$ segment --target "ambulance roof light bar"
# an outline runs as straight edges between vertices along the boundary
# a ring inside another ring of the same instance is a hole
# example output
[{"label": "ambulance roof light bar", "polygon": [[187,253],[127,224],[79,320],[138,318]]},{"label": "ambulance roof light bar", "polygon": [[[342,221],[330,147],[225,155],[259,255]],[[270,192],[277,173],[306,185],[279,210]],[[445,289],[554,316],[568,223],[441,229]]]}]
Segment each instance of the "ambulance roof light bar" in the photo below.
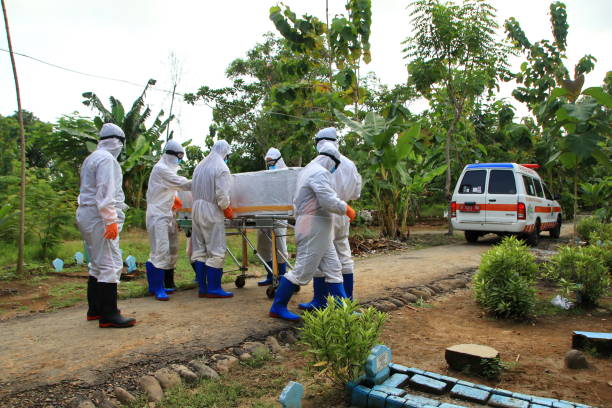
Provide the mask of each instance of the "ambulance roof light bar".
[{"label": "ambulance roof light bar", "polygon": [[539,169],[541,166],[538,164],[520,164],[521,166],[532,169]]}]

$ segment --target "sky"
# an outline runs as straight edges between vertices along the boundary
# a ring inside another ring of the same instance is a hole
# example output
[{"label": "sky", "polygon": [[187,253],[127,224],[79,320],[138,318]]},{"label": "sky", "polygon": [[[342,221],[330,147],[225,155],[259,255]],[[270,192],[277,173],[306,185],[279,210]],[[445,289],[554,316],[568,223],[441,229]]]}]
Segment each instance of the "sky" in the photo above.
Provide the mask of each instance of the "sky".
[{"label": "sky", "polygon": [[[277,3],[273,0],[228,0],[222,1],[170,0],[115,0],[95,1],[73,0],[5,0],[14,51],[79,72],[123,80],[137,85],[86,76],[53,67],[16,55],[23,109],[30,111],[43,120],[53,122],[63,115],[76,112],[92,118],[93,112],[82,104],[82,92],[93,91],[107,104],[110,95],[120,99],[127,110],[150,77],[158,81],[145,100],[155,113],[161,109],[169,111],[171,98],[169,93],[162,91],[172,89],[172,68],[178,66],[181,71],[177,92],[196,92],[200,86],[221,87],[230,84],[223,73],[231,61],[244,56],[249,49],[262,40],[264,32],[277,32],[269,17],[269,8]],[[612,25],[608,24],[612,11],[612,0],[566,0],[569,27],[567,61],[570,71],[583,54],[591,54],[598,60],[595,70],[586,77],[585,87],[601,85],[606,72],[612,69]],[[401,41],[410,35],[408,0],[372,0],[371,52],[373,61],[361,71],[374,71],[383,84],[392,85],[405,82],[407,78],[406,62],[403,58]],[[498,9],[497,17],[500,28],[508,17],[515,17],[532,42],[545,38],[552,39],[548,13],[550,0],[493,0],[492,4]],[[178,120],[172,124],[176,139],[182,142],[190,139],[202,146],[211,120],[211,109],[204,105],[190,106],[179,97],[175,101],[173,112]],[[17,110],[12,70],[8,53],[0,51],[0,115],[9,115]],[[284,0],[298,16],[307,13],[325,19],[325,0]],[[330,15],[344,13],[345,0],[329,0]],[[512,101],[510,94],[514,84],[504,84],[498,95]],[[8,49],[4,26],[0,23],[0,48]],[[527,115],[525,107],[515,102],[518,115]],[[523,59],[512,58],[512,65],[516,71]],[[169,63],[171,54],[175,55],[179,65]],[[422,110],[424,105],[417,102],[411,109]]]}]

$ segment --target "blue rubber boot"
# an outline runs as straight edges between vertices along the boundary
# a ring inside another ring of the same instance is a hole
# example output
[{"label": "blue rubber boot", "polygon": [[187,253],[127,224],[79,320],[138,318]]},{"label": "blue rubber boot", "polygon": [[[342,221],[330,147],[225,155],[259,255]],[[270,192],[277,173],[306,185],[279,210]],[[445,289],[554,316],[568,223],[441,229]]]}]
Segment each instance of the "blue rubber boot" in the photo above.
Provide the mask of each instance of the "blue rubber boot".
[{"label": "blue rubber boot", "polygon": [[348,298],[344,288],[343,283],[327,283],[327,287],[330,295],[331,295],[335,298],[338,303],[340,305],[340,301],[344,298]]},{"label": "blue rubber boot", "polygon": [[196,278],[196,282],[199,286],[198,291],[198,297],[205,298],[207,293],[206,274],[206,264],[200,261],[196,261],[191,264],[195,272]]},{"label": "blue rubber boot", "polygon": [[266,263],[269,268],[268,270],[266,267],[267,274],[266,279],[263,280],[258,282],[257,283],[258,286],[268,286],[272,284],[273,280],[273,274],[271,271],[273,270],[273,266],[272,262],[266,262]]},{"label": "blue rubber boot", "polygon": [[145,265],[146,269],[146,273],[148,288],[148,293],[152,295],[154,294],[154,289],[153,291],[154,284],[151,278],[153,274],[154,276],[154,270],[155,268],[151,262],[147,261]]},{"label": "blue rubber boot", "polygon": [[301,303],[298,305],[299,309],[310,311],[316,309],[321,309],[327,307],[327,301],[328,289],[327,285],[325,281],[325,277],[313,277],[313,288],[314,294],[313,298],[310,302],[306,303]]},{"label": "blue rubber boot", "polygon": [[279,263],[278,266],[278,270],[279,276],[281,276],[285,275],[287,267],[286,263]]},{"label": "blue rubber boot", "polygon": [[157,268],[151,263],[147,262],[146,266],[147,270],[147,274],[149,279],[149,292],[153,294],[156,300],[163,301],[168,301],[169,298],[165,291],[164,284],[164,270]]},{"label": "blue rubber boot", "polygon": [[354,275],[355,274],[352,273],[348,274],[343,274],[343,283],[344,289],[346,294],[349,299],[353,300],[353,293],[354,279]]},{"label": "blue rubber boot", "polygon": [[295,290],[295,285],[283,276],[275,293],[275,297],[269,312],[269,317],[278,318],[290,321],[297,321],[302,318],[298,315],[288,311],[287,306]]},{"label": "blue rubber boot", "polygon": [[219,268],[214,268],[207,265],[206,268],[206,272],[208,288],[207,293],[204,297],[211,298],[226,298],[233,297],[233,293],[224,291],[221,286],[221,282],[223,271],[223,269]]}]

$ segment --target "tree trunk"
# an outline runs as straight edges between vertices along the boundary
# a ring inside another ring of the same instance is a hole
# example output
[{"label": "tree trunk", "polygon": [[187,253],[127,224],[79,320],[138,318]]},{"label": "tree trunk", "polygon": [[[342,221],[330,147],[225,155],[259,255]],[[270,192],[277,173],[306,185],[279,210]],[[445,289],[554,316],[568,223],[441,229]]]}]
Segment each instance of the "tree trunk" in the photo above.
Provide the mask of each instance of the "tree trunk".
[{"label": "tree trunk", "polygon": [[449,127],[447,131],[446,138],[445,155],[446,171],[445,192],[445,196],[447,200],[447,204],[449,205],[447,219],[448,230],[447,235],[453,235],[453,228],[451,220],[450,202],[452,197],[450,190],[451,188],[451,174],[450,155],[450,151],[452,138],[451,138],[453,130],[460,118],[460,113],[458,114],[456,113],[454,118]]},{"label": "tree trunk", "polygon": [[578,170],[578,166],[577,165],[574,174],[573,197],[573,236],[572,238],[574,242],[576,241],[577,231],[577,206],[578,198],[577,194],[578,174],[579,174]]},{"label": "tree trunk", "polygon": [[23,276],[24,272],[24,256],[25,234],[25,203],[26,193],[25,189],[26,181],[25,169],[26,171],[25,144],[25,135],[20,95],[18,78],[10,34],[7,12],[4,0],[1,0],[9,50],[14,77],[15,86],[18,108],[18,119],[20,127],[20,158],[21,162],[20,175],[20,207],[19,230],[18,244],[17,275]]}]

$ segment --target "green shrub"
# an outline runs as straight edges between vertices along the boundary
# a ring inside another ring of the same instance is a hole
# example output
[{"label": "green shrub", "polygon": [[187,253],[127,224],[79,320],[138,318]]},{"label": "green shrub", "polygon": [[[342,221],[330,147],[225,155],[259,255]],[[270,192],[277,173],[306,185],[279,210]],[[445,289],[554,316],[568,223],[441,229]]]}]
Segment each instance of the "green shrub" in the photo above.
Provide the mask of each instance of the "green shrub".
[{"label": "green shrub", "polygon": [[524,244],[514,237],[507,237],[501,243],[484,254],[478,271],[474,277],[474,290],[477,302],[488,312],[498,317],[523,319],[532,315],[535,305],[535,281],[537,270],[535,258]]},{"label": "green shrub", "polygon": [[592,243],[592,238],[599,240],[612,240],[612,224],[604,222],[599,218],[594,216],[590,216],[592,217],[587,217],[580,220],[577,225],[577,232],[580,239],[589,243]]},{"label": "green shrub", "polygon": [[303,314],[304,326],[301,330],[300,339],[308,348],[306,352],[310,358],[313,366],[321,371],[338,386],[343,387],[348,382],[356,379],[364,373],[364,365],[373,346],[377,344],[387,315],[371,307],[359,311],[357,302],[347,299],[339,302],[328,296],[328,307],[324,309],[319,309]]},{"label": "green shrub", "polygon": [[123,227],[127,230],[134,228],[146,229],[146,210],[138,208],[129,208],[126,213],[126,219]]},{"label": "green shrub", "polygon": [[604,257],[607,252],[608,258],[610,249],[594,246],[581,247],[577,246],[566,246],[559,249],[558,253],[552,257],[546,267],[548,271],[548,275],[555,278],[562,287],[564,296],[568,297],[574,293],[576,303],[580,305],[591,306],[596,304],[598,299],[605,293],[610,284],[609,270],[606,266]]}]

